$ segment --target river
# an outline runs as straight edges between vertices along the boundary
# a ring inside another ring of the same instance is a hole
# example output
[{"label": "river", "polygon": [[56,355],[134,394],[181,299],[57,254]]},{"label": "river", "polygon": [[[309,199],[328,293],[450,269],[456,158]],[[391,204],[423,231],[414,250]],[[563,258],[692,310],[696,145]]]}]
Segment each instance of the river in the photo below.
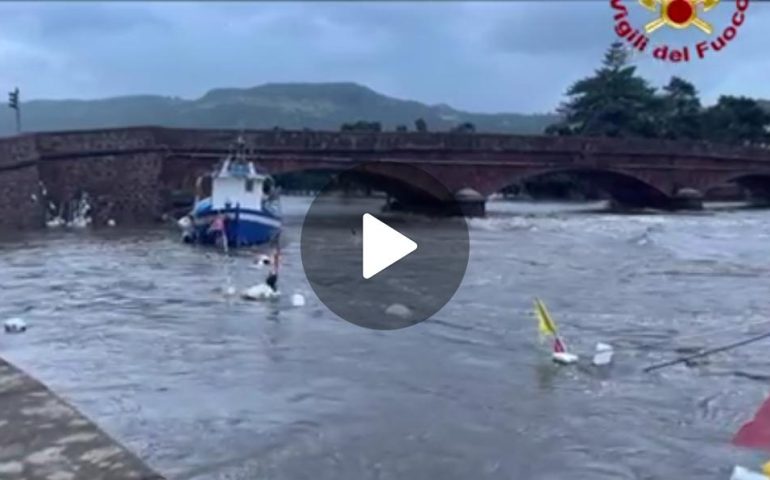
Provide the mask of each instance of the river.
[{"label": "river", "polygon": [[[471,256],[466,277],[454,298],[434,318],[402,331],[376,331],[359,328],[335,317],[313,295],[302,273],[298,246],[299,228],[308,199],[285,199],[288,244],[281,282],[283,292],[304,294],[308,304],[292,308],[287,297],[273,305],[224,298],[221,289],[229,277],[240,289],[263,280],[265,274],[249,265],[249,258],[227,265],[222,254],[179,244],[177,232],[167,228],[37,232],[0,240],[0,318],[22,316],[31,326],[25,334],[0,336],[0,354],[43,381],[170,479],[372,480],[401,479],[518,479],[523,480],[726,479],[736,462],[755,468],[767,458],[729,445],[731,436],[767,396],[770,373],[766,342],[711,357],[701,365],[673,367],[646,375],[641,368],[685,351],[718,344],[770,329],[770,212],[757,210],[722,211],[710,214],[643,215],[623,216],[593,212],[586,205],[489,203],[490,217],[471,220]],[[552,365],[547,347],[539,344],[531,309],[533,295],[545,299],[573,351],[589,357],[597,340],[615,346],[615,362],[608,371]]]}]

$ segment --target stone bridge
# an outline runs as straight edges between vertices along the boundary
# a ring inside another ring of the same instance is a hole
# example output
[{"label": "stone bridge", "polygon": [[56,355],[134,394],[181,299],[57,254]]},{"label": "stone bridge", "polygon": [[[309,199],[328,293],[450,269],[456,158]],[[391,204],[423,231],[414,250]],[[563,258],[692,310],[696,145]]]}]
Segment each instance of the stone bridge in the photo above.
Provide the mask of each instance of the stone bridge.
[{"label": "stone bridge", "polygon": [[[343,170],[366,162],[374,179],[390,179],[384,184],[409,186],[413,180],[398,167],[404,163],[424,168],[453,192],[469,187],[485,197],[514,183],[555,172],[569,172],[592,181],[622,205],[676,208],[678,196],[685,188],[703,192],[729,182],[737,182],[760,197],[770,198],[770,150],[737,148],[697,143],[564,137],[444,133],[359,133],[355,132],[199,130],[152,127],[135,127],[99,130],[34,133],[0,139],[0,227],[15,228],[42,226],[45,214],[41,204],[50,200],[58,205],[75,197],[81,191],[87,191],[94,201],[96,223],[112,217],[119,222],[140,222],[157,218],[166,210],[170,191],[192,189],[196,178],[207,171],[229,151],[239,133],[244,137],[249,157],[273,174],[306,170]],[[42,184],[48,197],[43,200]]]}]

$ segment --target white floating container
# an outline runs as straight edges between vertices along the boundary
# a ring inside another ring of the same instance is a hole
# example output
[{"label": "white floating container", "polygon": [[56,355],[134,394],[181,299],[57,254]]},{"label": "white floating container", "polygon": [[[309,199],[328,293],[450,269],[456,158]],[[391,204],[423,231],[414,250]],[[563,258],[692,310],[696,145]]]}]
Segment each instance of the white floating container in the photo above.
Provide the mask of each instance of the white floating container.
[{"label": "white floating container", "polygon": [[22,318],[10,318],[4,322],[4,328],[6,333],[19,333],[27,331],[27,325]]},{"label": "white floating container", "polygon": [[291,298],[291,302],[292,306],[296,307],[300,307],[305,306],[306,302],[304,296],[298,293],[294,293]]},{"label": "white floating container", "polygon": [[192,219],[188,216],[183,216],[177,221],[177,225],[182,229],[190,229],[193,227],[193,223]]},{"label": "white floating container", "polygon": [[552,357],[553,361],[559,364],[566,365],[572,364],[576,363],[579,359],[577,355],[566,352],[553,352]]},{"label": "white floating container", "polygon": [[259,284],[251,287],[243,291],[242,296],[244,299],[251,300],[267,300],[274,299],[280,296],[280,292],[274,291],[266,284]]},{"label": "white floating container", "polygon": [[608,365],[612,362],[612,358],[614,353],[613,347],[608,344],[599,342],[596,346],[596,352],[592,360],[593,365],[598,366],[603,366]]}]

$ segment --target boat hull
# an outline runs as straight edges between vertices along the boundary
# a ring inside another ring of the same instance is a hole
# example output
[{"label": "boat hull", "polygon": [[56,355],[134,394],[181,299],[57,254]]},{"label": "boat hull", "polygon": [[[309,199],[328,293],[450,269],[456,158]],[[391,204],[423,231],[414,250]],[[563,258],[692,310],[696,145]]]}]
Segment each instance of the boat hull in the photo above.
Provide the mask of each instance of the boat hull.
[{"label": "boat hull", "polygon": [[[221,245],[223,237],[227,238],[228,247],[241,247],[265,244],[275,239],[281,230],[281,218],[268,212],[233,208],[225,209],[209,209],[196,211],[188,216],[189,220],[183,234],[183,240],[188,243],[208,245]],[[212,229],[212,224],[218,216],[223,216],[224,232]]]}]

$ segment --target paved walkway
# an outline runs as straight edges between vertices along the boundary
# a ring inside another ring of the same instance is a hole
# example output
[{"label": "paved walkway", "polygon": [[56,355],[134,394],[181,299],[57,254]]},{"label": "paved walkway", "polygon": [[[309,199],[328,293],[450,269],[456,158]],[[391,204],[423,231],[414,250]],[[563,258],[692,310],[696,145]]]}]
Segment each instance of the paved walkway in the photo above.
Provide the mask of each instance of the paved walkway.
[{"label": "paved walkway", "polygon": [[154,473],[135,456],[108,436],[95,425],[36,380],[0,358],[0,480],[164,480],[161,476]]}]

